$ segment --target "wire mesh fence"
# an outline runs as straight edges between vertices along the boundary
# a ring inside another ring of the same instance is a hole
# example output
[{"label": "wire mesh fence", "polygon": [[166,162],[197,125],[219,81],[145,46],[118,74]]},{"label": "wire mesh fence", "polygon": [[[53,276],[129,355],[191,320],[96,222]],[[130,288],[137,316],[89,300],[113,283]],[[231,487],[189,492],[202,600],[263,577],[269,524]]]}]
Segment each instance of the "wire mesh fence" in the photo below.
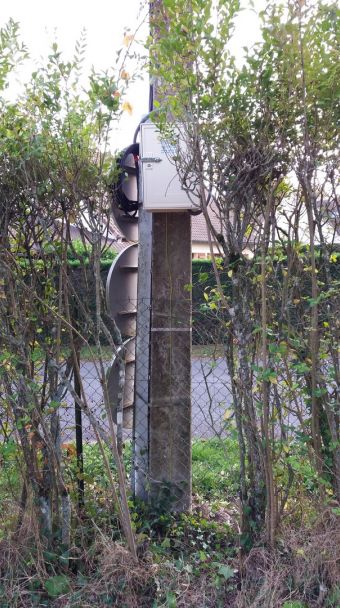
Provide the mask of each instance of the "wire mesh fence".
[{"label": "wire mesh fence", "polygon": [[[51,425],[53,417],[58,416],[60,427],[60,440],[63,450],[79,451],[85,467],[89,451],[86,447],[96,445],[96,428],[100,430],[103,436],[109,436],[109,414],[113,418],[118,439],[122,441],[129,460],[127,468],[131,477],[132,488],[138,495],[153,477],[150,466],[150,434],[156,433],[149,416],[153,405],[150,396],[150,345],[148,341],[136,344],[135,337],[125,340],[124,393],[121,416],[117,410],[119,399],[117,356],[107,344],[102,345],[99,353],[95,347],[81,349],[79,363],[82,392],[77,387],[76,374],[72,373],[61,397],[58,409],[47,416],[46,421]],[[187,386],[181,386],[181,394],[186,403],[185,408],[177,401],[164,419],[159,421],[159,433],[164,433],[165,456],[161,453],[152,456],[155,462],[163,456],[176,465],[176,457],[186,468],[190,452],[187,435],[182,437],[182,444],[170,445],[181,436],[177,430],[181,428],[190,429],[189,445],[202,440],[218,439],[222,441],[235,430],[235,415],[231,383],[226,354],[226,329],[223,314],[200,304],[192,312],[190,377]],[[279,414],[284,420],[286,432],[293,428],[296,433],[301,426],[299,420],[299,408],[296,404],[296,411],[285,410]],[[150,316],[150,302],[143,301],[133,305],[133,309],[138,311],[140,319],[147,321]],[[104,394],[106,386],[108,390],[110,413],[106,409]],[[35,378],[42,380],[42,371],[37,366]],[[1,420],[6,424],[6,413],[1,411]],[[79,406],[81,410],[81,428],[79,428],[79,410]],[[66,362],[61,369],[61,378],[65,368]],[[186,407],[189,398],[191,408]],[[169,479],[172,474],[169,467]]]},{"label": "wire mesh fence", "polygon": [[[125,369],[123,411],[120,417],[117,408],[119,397],[117,356],[108,345],[103,345],[99,354],[95,348],[83,348],[80,352],[79,370],[83,394],[77,399],[76,375],[72,373],[57,410],[60,422],[61,443],[64,449],[70,449],[77,444],[79,450],[84,451],[86,460],[86,446],[96,444],[96,434],[93,424],[94,419],[103,433],[109,433],[108,413],[105,404],[104,391],[107,384],[110,410],[115,424],[118,439],[120,429],[125,448],[131,455],[132,486],[137,492],[142,476],[144,485],[150,474],[149,466],[150,428],[150,361],[148,341],[136,344],[134,337],[125,340]],[[171,421],[167,420],[166,440],[167,448],[171,448],[171,428],[178,430],[179,426],[191,430],[191,441],[204,440],[217,437],[221,439],[226,436],[230,420],[231,394],[229,378],[224,352],[223,339],[224,327],[218,315],[198,307],[193,312],[193,318],[191,336],[191,350],[190,375],[187,386],[181,386],[181,394],[190,407],[181,408],[181,402],[177,401],[170,413]],[[144,321],[147,323],[150,317],[150,302],[138,302],[138,316],[137,325]],[[172,447],[178,452],[177,458],[187,461],[188,451],[187,438],[183,438],[183,448],[178,444]],[[77,428],[77,402],[81,404],[81,429]],[[177,371],[176,377],[181,377],[180,369]],[[77,439],[81,435],[82,447]],[[132,308],[136,310],[136,302]],[[138,372],[136,377],[136,364]]]},{"label": "wire mesh fence", "polygon": [[[168,382],[180,383],[180,392],[174,384],[173,394],[178,394],[171,408],[159,410],[166,393],[158,395],[158,417],[155,423],[156,408],[150,390],[150,330],[151,308],[150,300],[123,302],[121,309],[131,321],[126,326],[137,331],[137,337],[123,334],[123,344],[114,349],[105,341],[98,350],[89,337],[87,346],[79,350],[79,378],[70,364],[70,347],[65,343],[63,353],[64,361],[59,365],[58,374],[61,392],[55,397],[48,377],[52,370],[38,359],[33,363],[29,382],[35,382],[35,396],[41,403],[41,420],[34,420],[35,430],[45,436],[48,429],[53,439],[57,438],[62,450],[77,455],[78,469],[86,469],[92,446],[96,446],[98,430],[107,439],[110,431],[109,416],[113,417],[118,441],[123,452],[133,491],[141,496],[147,484],[159,475],[151,465],[165,460],[168,480],[173,476],[172,466],[180,468],[190,476],[190,445],[198,441],[223,440],[235,432],[237,407],[233,390],[239,386],[237,377],[231,378],[228,351],[232,342],[222,307],[209,306],[202,295],[201,287],[199,297],[195,296],[191,318],[191,355],[176,357],[181,348],[180,331],[176,333],[176,347],[169,358]],[[287,351],[285,328],[270,339],[271,354],[273,367],[270,371],[270,418],[271,432],[274,438],[287,442],[290,437],[298,437],[307,450],[311,430],[309,361],[302,347],[308,331],[309,300],[303,304],[292,296],[291,309],[296,312],[298,306],[304,306],[298,325],[294,317],[292,323],[293,331],[302,336],[301,345],[292,343]],[[19,392],[19,386],[13,386],[12,396],[8,387],[1,385],[0,413],[1,439],[21,440],[5,401]],[[261,401],[257,391],[257,378],[262,373],[258,370],[253,372],[249,390],[256,408],[255,416],[256,432],[261,432]],[[326,355],[319,369],[327,379],[329,402],[332,408],[336,401],[336,393],[331,376],[330,355]],[[120,360],[124,358],[124,376],[122,384]],[[251,338],[256,349],[256,326]],[[323,322],[322,332],[328,332],[327,323]],[[162,443],[155,440],[158,434],[163,436]],[[323,306],[331,306],[328,299]],[[175,367],[183,367],[172,373]],[[104,397],[107,388],[108,400]],[[123,400],[119,397],[123,389]]]}]

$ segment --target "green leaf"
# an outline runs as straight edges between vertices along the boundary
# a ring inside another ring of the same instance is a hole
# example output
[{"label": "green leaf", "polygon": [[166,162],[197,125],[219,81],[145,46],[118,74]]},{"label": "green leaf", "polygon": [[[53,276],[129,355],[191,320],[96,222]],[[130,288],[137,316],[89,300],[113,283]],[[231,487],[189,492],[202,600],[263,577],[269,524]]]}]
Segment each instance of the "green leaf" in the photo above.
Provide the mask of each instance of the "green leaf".
[{"label": "green leaf", "polygon": [[69,592],[70,588],[70,582],[69,578],[65,575],[57,575],[52,577],[51,577],[45,581],[44,586],[49,596],[53,598],[59,597],[61,595]]},{"label": "green leaf", "polygon": [[172,592],[167,592],[166,597],[167,604],[167,608],[176,608],[177,604],[177,600],[175,594]]},{"label": "green leaf", "polygon": [[208,272],[204,272],[199,274],[199,282],[201,283],[206,282],[209,278],[209,274]]},{"label": "green leaf", "polygon": [[218,570],[218,574],[221,576],[226,580],[227,580],[233,577],[234,575],[234,570],[227,565],[223,564],[219,564]]},{"label": "green leaf", "polygon": [[207,555],[204,551],[200,550],[199,553],[199,558],[201,562],[206,562],[207,560]]},{"label": "green leaf", "polygon": [[40,349],[34,349],[34,350],[31,355],[31,358],[32,362],[36,362],[41,359],[42,359],[43,355],[43,351]]}]

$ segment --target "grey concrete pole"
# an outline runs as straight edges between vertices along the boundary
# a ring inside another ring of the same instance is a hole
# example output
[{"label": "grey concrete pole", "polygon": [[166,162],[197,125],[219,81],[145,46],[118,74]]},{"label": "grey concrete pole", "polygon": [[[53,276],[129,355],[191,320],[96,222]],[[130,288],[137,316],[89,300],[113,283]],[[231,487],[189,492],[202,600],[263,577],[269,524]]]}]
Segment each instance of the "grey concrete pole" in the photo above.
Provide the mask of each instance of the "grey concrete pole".
[{"label": "grey concrete pole", "polygon": [[151,501],[161,502],[172,510],[181,511],[190,509],[191,505],[191,292],[184,287],[191,283],[191,217],[188,212],[180,213],[166,213],[153,213],[152,266],[151,362],[150,381],[149,471],[151,486]]},{"label": "grey concrete pole", "polygon": [[[189,212],[152,213],[152,265],[150,355],[149,471],[150,485],[150,501],[160,503],[172,510],[180,511],[189,510],[191,505],[191,291],[185,287],[191,283],[191,217]],[[150,4],[151,17],[155,13],[162,0],[158,0]],[[154,84],[153,98],[157,100],[157,89]]]}]

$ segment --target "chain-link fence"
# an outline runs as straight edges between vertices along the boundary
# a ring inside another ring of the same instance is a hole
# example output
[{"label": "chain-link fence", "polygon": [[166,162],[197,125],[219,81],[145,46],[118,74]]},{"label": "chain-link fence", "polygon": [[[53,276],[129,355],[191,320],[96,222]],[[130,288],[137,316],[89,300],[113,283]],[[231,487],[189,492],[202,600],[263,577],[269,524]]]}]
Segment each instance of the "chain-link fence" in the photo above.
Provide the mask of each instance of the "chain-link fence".
[{"label": "chain-link fence", "polygon": [[[54,430],[60,425],[60,443],[63,449],[77,455],[80,468],[85,465],[89,452],[85,446],[96,446],[98,430],[104,437],[109,438],[109,414],[113,415],[119,447],[127,457],[126,461],[133,489],[139,495],[153,476],[151,463],[166,461],[163,469],[169,479],[176,476],[171,467],[183,470],[179,477],[190,479],[190,445],[195,442],[216,439],[223,440],[235,430],[237,409],[233,390],[238,389],[237,369],[232,380],[230,373],[230,362],[233,358],[228,351],[233,343],[222,307],[213,305],[204,298],[204,288],[213,288],[213,278],[203,263],[200,273],[204,280],[203,287],[197,280],[192,286],[191,345],[191,357],[185,340],[185,357],[181,351],[181,327],[177,327],[173,335],[175,349],[168,349],[169,365],[168,381],[174,384],[174,397],[172,406],[164,409],[155,422],[155,411],[150,386],[151,354],[150,339],[151,301],[125,301],[120,310],[130,321],[126,324],[132,331],[122,337],[124,342],[115,352],[106,338],[100,349],[91,343],[79,350],[79,376],[70,363],[70,349],[65,345],[65,363],[57,370],[62,390],[56,398],[51,394],[48,374],[52,371],[36,361],[33,378],[39,387],[46,383],[48,396],[42,394],[45,389],[40,388],[39,398],[49,406],[42,409],[45,427]],[[282,332],[269,339],[273,366],[268,377],[271,392],[270,423],[274,436],[285,440],[294,434],[307,444],[310,428],[310,363],[305,351],[304,341],[287,344],[284,326]],[[295,314],[298,306],[304,306],[299,328],[293,317],[292,328],[303,335],[302,319],[308,331],[309,300],[292,296],[290,306]],[[0,399],[1,437],[14,436],[14,425],[5,399]],[[261,400],[257,393],[256,375],[260,377],[261,371],[252,364],[255,373],[250,386],[258,412],[255,416],[257,425],[261,423]],[[336,392],[330,379],[328,383],[330,399]],[[328,354],[323,364],[331,370]],[[256,326],[252,341],[256,349]],[[323,322],[323,333],[328,331],[327,322]],[[283,368],[287,361],[291,367],[288,371]],[[105,389],[109,395],[105,405]],[[327,299],[323,307],[331,305]],[[180,391],[176,390],[176,383],[180,384]]]},{"label": "chain-link fence", "polygon": [[[94,420],[103,433],[109,433],[108,413],[105,406],[104,388],[107,384],[111,412],[116,426],[117,437],[122,439],[132,458],[132,482],[135,489],[143,475],[143,485],[148,475],[150,433],[155,432],[150,421],[150,343],[146,337],[150,329],[150,302],[131,303],[131,310],[138,310],[137,327],[143,338],[137,340],[133,337],[125,339],[124,370],[124,398],[120,405],[122,413],[117,412],[119,397],[120,353],[113,353],[109,345],[104,345],[96,358],[97,349],[81,348],[79,363],[81,391],[78,386],[77,374],[72,373],[61,400],[59,411],[62,446],[68,450],[75,446],[79,452],[87,445],[96,444]],[[197,306],[192,315],[191,348],[191,373],[186,385],[180,388],[187,405],[183,410],[178,399],[169,413],[170,418],[159,423],[164,425],[165,441],[168,445],[179,436],[178,431],[179,426],[191,430],[191,441],[225,437],[231,413],[231,391],[223,343],[224,326],[217,314]],[[177,443],[171,448],[177,451],[177,457],[185,462],[190,454],[190,446],[185,435],[182,446]],[[178,368],[170,382],[183,377]],[[176,467],[176,457],[172,453],[171,457]],[[177,365],[182,365],[180,356]],[[171,428],[175,431],[171,439]]]}]

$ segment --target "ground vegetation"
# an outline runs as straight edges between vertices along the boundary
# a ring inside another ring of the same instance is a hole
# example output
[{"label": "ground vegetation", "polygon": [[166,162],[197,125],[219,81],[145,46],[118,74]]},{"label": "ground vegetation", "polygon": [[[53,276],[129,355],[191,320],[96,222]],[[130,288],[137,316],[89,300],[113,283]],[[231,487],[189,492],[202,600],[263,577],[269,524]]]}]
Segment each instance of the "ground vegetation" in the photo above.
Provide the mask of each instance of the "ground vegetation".
[{"label": "ground vegetation", "polygon": [[[90,74],[85,91],[79,80],[86,41],[82,38],[76,45],[74,57],[67,61],[55,44],[45,63],[35,71],[16,104],[6,100],[6,88],[11,71],[27,54],[14,21],[0,31],[0,347],[0,523],[0,606],[7,607],[185,607],[334,608],[339,605],[339,490],[340,470],[339,423],[339,205],[337,194],[338,63],[335,3],[310,1],[270,3],[262,14],[262,42],[246,52],[244,66],[238,67],[228,45],[239,10],[238,1],[164,0],[152,14],[159,36],[149,41],[153,78],[158,78],[159,104],[153,117],[165,137],[178,144],[177,125],[186,144],[173,158],[185,187],[209,225],[213,276],[202,266],[191,288],[201,295],[196,320],[204,316],[210,337],[200,332],[196,346],[213,367],[221,357],[226,362],[232,399],[223,416],[223,434],[193,441],[193,512],[173,515],[168,504],[146,505],[135,500],[129,492],[132,446],[115,427],[107,387],[105,361],[112,352],[121,360],[120,389],[115,407],[120,409],[124,385],[123,338],[107,313],[101,272],[106,254],[112,187],[117,169],[108,145],[112,124],[128,106],[124,96],[129,76],[125,62],[133,55],[133,35],[127,34],[114,71]],[[69,391],[79,410],[89,419],[95,441],[86,446],[80,459],[74,440],[63,445],[60,423],[65,391]],[[91,413],[79,366],[79,352],[94,365],[101,385],[106,426]],[[208,207],[212,205],[222,225],[219,233],[210,222]],[[79,273],[92,298],[79,296]],[[76,224],[83,244],[73,242],[70,229]]]}]

